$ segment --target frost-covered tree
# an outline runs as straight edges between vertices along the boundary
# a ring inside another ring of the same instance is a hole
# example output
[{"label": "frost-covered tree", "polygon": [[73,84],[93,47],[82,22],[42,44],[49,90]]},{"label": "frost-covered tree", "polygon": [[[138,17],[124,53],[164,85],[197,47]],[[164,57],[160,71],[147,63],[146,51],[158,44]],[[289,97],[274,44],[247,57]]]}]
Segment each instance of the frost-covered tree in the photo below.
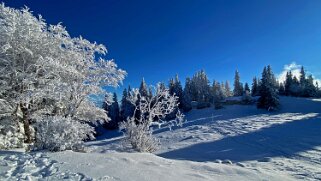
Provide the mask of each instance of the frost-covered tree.
[{"label": "frost-covered tree", "polygon": [[225,95],[228,97],[232,96],[232,94],[229,81],[226,81],[225,84]]},{"label": "frost-covered tree", "polygon": [[248,83],[245,83],[244,88],[244,94],[246,92],[250,93],[251,90],[250,89]]},{"label": "frost-covered tree", "polygon": [[295,76],[293,76],[291,85],[290,86],[290,95],[295,96],[300,96],[301,92],[301,88],[300,83],[297,77]]},{"label": "frost-covered tree", "polygon": [[303,97],[312,97],[316,96],[316,88],[313,82],[313,78],[312,75],[310,75],[307,77],[303,66],[301,67],[300,76],[300,91],[299,95]]},{"label": "frost-covered tree", "polygon": [[300,83],[300,84],[304,89],[306,82],[307,78],[306,80],[306,74],[303,66],[301,66],[300,75],[299,79]]},{"label": "frost-covered tree", "polygon": [[110,119],[105,125],[106,128],[109,129],[117,129],[118,127],[119,122],[121,122],[119,106],[118,102],[117,95],[115,92],[113,95],[113,99],[111,104],[104,103],[103,109],[104,108],[106,110],[107,114]]},{"label": "frost-covered tree", "polygon": [[284,84],[285,94],[287,96],[291,95],[291,87],[293,83],[293,78],[291,70],[290,72],[289,70],[286,74],[286,79]]},{"label": "frost-covered tree", "polygon": [[149,94],[147,85],[144,78],[142,80],[139,88],[140,96],[144,97],[148,97]]},{"label": "frost-covered tree", "polygon": [[269,110],[273,110],[278,109],[279,105],[278,88],[277,90],[276,80],[270,66],[266,66],[268,67],[264,67],[262,74],[261,84],[260,93],[260,97],[258,101],[257,106],[259,108],[263,108]]},{"label": "frost-covered tree", "polygon": [[193,75],[193,76],[190,83],[190,87],[191,97],[192,101],[197,101],[200,103],[209,103],[210,99],[210,87],[208,78],[205,72],[205,71],[202,70]]},{"label": "frost-covered tree", "polygon": [[226,98],[221,86],[219,82],[213,81],[212,91],[213,103],[214,103],[215,109],[219,109],[222,108],[222,101]]},{"label": "frost-covered tree", "polygon": [[171,95],[174,95],[178,97],[179,109],[182,109],[183,107],[184,102],[183,97],[183,89],[180,81],[178,75],[176,75],[175,79],[170,79],[169,85],[168,88],[169,86],[169,91]]},{"label": "frost-covered tree", "polygon": [[285,88],[283,83],[280,83],[279,86],[279,91],[278,89],[279,95],[285,95]]},{"label": "frost-covered tree", "polygon": [[126,121],[127,119],[133,115],[135,107],[135,105],[134,105],[130,102],[129,97],[131,97],[131,88],[132,87],[128,86],[128,89],[124,89],[121,102],[120,112],[120,116],[122,121]]},{"label": "frost-covered tree", "polygon": [[306,80],[304,92],[304,96],[309,97],[316,97],[317,95],[317,89],[315,85],[314,84],[314,80],[312,76],[313,75],[309,75],[307,79]]},{"label": "frost-covered tree", "polygon": [[[89,98],[89,94],[105,94],[103,86],[117,86],[124,79],[126,72],[118,68],[113,60],[107,61],[101,57],[107,53],[105,46],[96,43],[92,43],[81,37],[72,38],[61,24],[55,25],[48,25],[41,16],[35,18],[27,8],[20,10],[13,9],[0,4],[0,99],[2,103],[0,109],[9,108],[8,112],[10,116],[5,118],[11,124],[4,124],[4,120],[0,122],[0,134],[6,134],[7,130],[11,130],[15,132],[19,132],[25,137],[25,142],[30,143],[39,138],[42,132],[37,131],[35,136],[33,136],[35,126],[37,125],[40,131],[41,123],[48,124],[44,120],[66,121],[61,117],[80,123],[84,126],[88,126],[85,122],[100,120],[108,120],[104,110],[96,106]],[[23,129],[19,129],[19,124],[23,124]],[[68,127],[64,127],[64,129],[75,129]],[[2,114],[0,119],[4,119]],[[72,125],[77,126],[80,124],[73,124]],[[87,131],[89,135],[93,133]]]},{"label": "frost-covered tree", "polygon": [[[142,152],[152,152],[156,150],[158,146],[159,142],[152,135],[152,131],[151,126],[156,125],[159,127],[165,124],[169,126],[178,125],[182,125],[183,115],[178,111],[176,115],[176,119],[169,122],[164,120],[166,116],[176,110],[178,106],[178,97],[170,94],[168,89],[163,90],[158,87],[154,96],[150,99],[144,96],[140,96],[140,91],[136,89],[133,90],[130,99],[131,102],[136,104],[135,112],[140,111],[141,115],[138,119],[134,114],[128,121],[122,122],[120,128],[123,132],[125,136],[125,141],[131,145],[134,150]],[[139,101],[139,104],[136,102]]]},{"label": "frost-covered tree", "polygon": [[234,86],[233,95],[236,96],[242,96],[243,94],[243,87],[241,82],[240,81],[240,76],[238,71],[236,69],[235,73],[234,82]]},{"label": "frost-covered tree", "polygon": [[258,87],[258,82],[257,77],[254,77],[253,80],[251,90],[251,95],[254,96],[258,96],[259,92]]},{"label": "frost-covered tree", "polygon": [[183,111],[186,112],[190,111],[192,109],[191,100],[192,102],[190,89],[191,83],[190,78],[186,78],[185,84],[183,92],[183,96],[182,107]]}]

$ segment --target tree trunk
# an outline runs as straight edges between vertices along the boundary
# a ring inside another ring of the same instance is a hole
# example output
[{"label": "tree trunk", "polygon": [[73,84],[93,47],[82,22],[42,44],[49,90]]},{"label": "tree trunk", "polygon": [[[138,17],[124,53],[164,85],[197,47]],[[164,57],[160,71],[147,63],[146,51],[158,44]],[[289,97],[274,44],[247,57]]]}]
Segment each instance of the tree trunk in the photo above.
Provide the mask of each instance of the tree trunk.
[{"label": "tree trunk", "polygon": [[30,119],[28,113],[28,109],[22,105],[21,106],[21,110],[23,114],[22,117],[22,122],[24,127],[25,137],[25,143],[32,143],[32,138],[30,126]]}]

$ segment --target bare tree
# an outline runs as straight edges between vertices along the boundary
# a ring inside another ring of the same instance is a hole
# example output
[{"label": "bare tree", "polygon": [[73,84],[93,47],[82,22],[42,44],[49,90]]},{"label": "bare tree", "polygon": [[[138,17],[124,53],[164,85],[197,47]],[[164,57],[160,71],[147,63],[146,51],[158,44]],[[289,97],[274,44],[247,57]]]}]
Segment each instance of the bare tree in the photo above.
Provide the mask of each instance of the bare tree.
[{"label": "bare tree", "polygon": [[168,89],[162,89],[159,88],[155,89],[155,95],[151,97],[141,96],[139,90],[134,89],[129,99],[132,104],[136,105],[135,112],[140,111],[140,116],[138,117],[134,115],[126,121],[122,122],[119,129],[123,130],[125,137],[125,141],[129,143],[135,150],[142,152],[152,152],[156,150],[159,144],[158,140],[152,136],[152,129],[151,127],[155,125],[159,127],[163,125],[169,126],[170,128],[174,125],[182,126],[184,116],[178,111],[174,120],[169,121],[165,121],[164,118],[169,114],[178,109],[178,97],[174,95],[170,95]]}]

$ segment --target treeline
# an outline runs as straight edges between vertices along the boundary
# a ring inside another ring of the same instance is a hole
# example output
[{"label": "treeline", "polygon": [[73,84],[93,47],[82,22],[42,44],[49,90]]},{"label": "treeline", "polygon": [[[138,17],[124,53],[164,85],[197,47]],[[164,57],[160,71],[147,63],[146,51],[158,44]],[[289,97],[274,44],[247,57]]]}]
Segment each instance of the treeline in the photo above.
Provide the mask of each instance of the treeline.
[{"label": "treeline", "polygon": [[[320,97],[321,93],[317,83],[315,85],[312,75],[306,76],[304,67],[302,67],[300,77],[293,76],[291,71],[287,72],[286,79],[284,82],[278,82],[272,70],[271,66],[266,66],[263,70],[260,78],[254,76],[251,86],[246,82],[242,84],[239,72],[235,71],[234,81],[232,90],[229,81],[219,82],[214,80],[211,82],[206,74],[203,70],[197,72],[191,77],[187,77],[183,87],[177,75],[174,78],[170,79],[167,86],[164,82],[159,83],[157,89],[168,89],[171,95],[175,95],[178,97],[179,109],[184,112],[189,112],[194,106],[198,109],[214,106],[217,109],[221,108],[228,97],[235,97],[243,103],[247,104],[257,102],[257,108],[264,108],[270,110],[279,108],[279,95],[284,96],[316,97]],[[119,122],[123,121],[134,114],[135,105],[129,101],[129,97],[132,97],[130,85],[127,89],[125,88],[122,95],[121,104],[119,105],[116,93],[113,96],[113,103],[109,105],[104,103],[103,108],[107,111],[111,121],[107,124],[107,128],[112,129],[116,129]],[[139,89],[140,95],[146,97],[153,97],[153,93],[152,88],[148,87],[144,79],[141,82]],[[169,114],[168,119],[172,118]]]}]

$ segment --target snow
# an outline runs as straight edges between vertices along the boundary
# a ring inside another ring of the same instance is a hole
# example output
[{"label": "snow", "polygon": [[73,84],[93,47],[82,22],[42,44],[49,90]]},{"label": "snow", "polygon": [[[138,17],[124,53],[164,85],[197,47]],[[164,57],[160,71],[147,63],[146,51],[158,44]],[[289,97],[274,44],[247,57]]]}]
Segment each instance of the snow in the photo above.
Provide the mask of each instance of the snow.
[{"label": "snow", "polygon": [[193,110],[186,114],[186,122],[183,127],[174,127],[171,132],[167,127],[155,130],[154,134],[161,142],[160,149],[153,154],[145,153],[136,153],[129,150],[124,150],[122,144],[123,136],[116,132],[107,132],[97,140],[86,143],[87,153],[83,153],[68,151],[51,153],[39,152],[26,153],[14,151],[0,151],[0,180],[24,180],[59,180],[65,178],[72,180],[176,180],[297,180],[301,179],[310,180],[321,180],[321,100],[315,99],[281,97],[280,101],[282,106],[281,110],[276,112],[268,112],[264,110],[259,110],[253,105],[232,105],[216,111],[212,108],[197,110]]}]

